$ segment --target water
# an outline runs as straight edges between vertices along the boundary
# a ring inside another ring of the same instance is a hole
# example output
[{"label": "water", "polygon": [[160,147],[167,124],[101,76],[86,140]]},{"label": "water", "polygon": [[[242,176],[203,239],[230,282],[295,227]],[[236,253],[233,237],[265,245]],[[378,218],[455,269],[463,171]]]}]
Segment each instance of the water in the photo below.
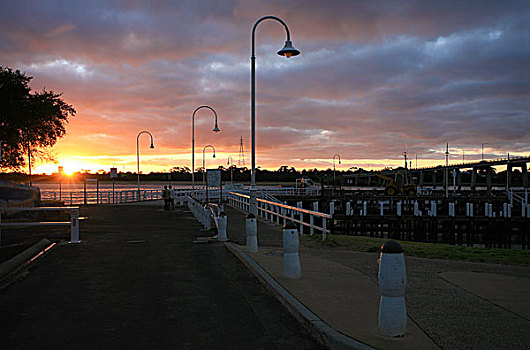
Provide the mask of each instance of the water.
[{"label": "water", "polygon": [[[133,182],[115,182],[113,191],[113,182],[101,182],[97,185],[93,183],[86,183],[86,204],[128,202],[138,200],[138,190],[137,183]],[[35,183],[32,185],[40,189],[42,200],[61,200],[68,204],[81,204],[85,203],[84,183],[67,183],[58,184],[60,183]],[[147,182],[140,183],[141,199],[160,199],[163,186],[169,184],[164,182]],[[192,185],[186,184],[171,184],[174,189],[189,189]],[[200,183],[195,185],[200,188]]]}]

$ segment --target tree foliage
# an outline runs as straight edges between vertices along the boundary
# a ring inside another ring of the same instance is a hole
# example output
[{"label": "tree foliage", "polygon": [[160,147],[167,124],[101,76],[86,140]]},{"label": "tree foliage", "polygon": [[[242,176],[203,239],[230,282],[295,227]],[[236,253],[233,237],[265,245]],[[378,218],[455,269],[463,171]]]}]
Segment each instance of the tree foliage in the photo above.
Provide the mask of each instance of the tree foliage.
[{"label": "tree foliage", "polygon": [[28,148],[31,150],[32,158],[36,156],[47,159],[53,158],[47,150],[55,144],[57,140],[65,135],[69,115],[74,117],[76,110],[61,99],[62,93],[57,93],[45,90],[32,92],[29,83],[32,78],[17,70],[14,71],[10,68],[0,66],[0,144],[2,153],[0,161],[0,167],[12,169],[19,169],[25,165],[27,161]]}]

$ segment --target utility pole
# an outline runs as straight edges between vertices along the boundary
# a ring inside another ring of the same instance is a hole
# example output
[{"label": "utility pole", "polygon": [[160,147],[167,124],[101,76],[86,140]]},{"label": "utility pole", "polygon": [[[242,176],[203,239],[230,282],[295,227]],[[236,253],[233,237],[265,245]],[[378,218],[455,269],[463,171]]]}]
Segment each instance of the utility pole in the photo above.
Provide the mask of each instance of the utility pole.
[{"label": "utility pole", "polygon": [[245,166],[245,159],[243,143],[243,139],[241,136],[240,140],[239,157],[238,162],[238,166]]},{"label": "utility pole", "polygon": [[445,179],[445,186],[446,198],[448,198],[448,184],[449,186],[448,179],[448,159],[449,155],[448,142],[446,145],[446,150],[445,154],[446,158],[446,162]]},{"label": "utility pole", "polygon": [[28,141],[28,156],[29,174],[29,186],[32,186],[32,176],[31,153],[30,144]]}]

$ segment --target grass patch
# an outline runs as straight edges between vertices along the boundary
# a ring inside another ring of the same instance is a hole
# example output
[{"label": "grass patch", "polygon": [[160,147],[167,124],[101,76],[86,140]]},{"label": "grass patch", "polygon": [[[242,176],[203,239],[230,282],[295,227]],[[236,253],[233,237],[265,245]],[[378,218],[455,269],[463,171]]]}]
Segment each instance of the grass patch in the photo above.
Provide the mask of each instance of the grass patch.
[{"label": "grass patch", "polygon": [[[502,249],[493,249],[451,245],[446,244],[400,241],[404,249],[407,256],[412,256],[433,259],[459,260],[475,262],[481,262],[511,265],[530,266],[530,250]],[[383,238],[377,238],[358,236],[328,235],[326,241],[321,241],[321,235],[316,234],[312,236],[304,235],[304,239],[309,245],[315,247],[348,250],[374,253],[379,252],[381,245],[389,239]]]}]

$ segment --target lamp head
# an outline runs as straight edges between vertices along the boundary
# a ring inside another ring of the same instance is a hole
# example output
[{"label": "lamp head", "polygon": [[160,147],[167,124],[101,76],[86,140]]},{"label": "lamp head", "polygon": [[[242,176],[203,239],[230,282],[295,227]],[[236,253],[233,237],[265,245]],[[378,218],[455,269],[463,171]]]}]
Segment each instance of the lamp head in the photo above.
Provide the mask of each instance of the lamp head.
[{"label": "lamp head", "polygon": [[300,54],[300,51],[295,48],[292,46],[292,42],[290,40],[286,40],[285,44],[283,48],[276,53],[281,56],[286,56],[284,57],[289,58],[292,56],[296,56]]},{"label": "lamp head", "polygon": [[214,152],[213,157],[214,159],[216,156]]},{"label": "lamp head", "polygon": [[154,144],[152,143],[151,142],[150,148],[153,149],[154,148]]},{"label": "lamp head", "polygon": [[341,164],[341,160],[339,158],[339,164]]},{"label": "lamp head", "polygon": [[213,132],[217,133],[221,131],[220,130],[217,123],[217,119],[215,122],[215,126],[214,127]]}]

